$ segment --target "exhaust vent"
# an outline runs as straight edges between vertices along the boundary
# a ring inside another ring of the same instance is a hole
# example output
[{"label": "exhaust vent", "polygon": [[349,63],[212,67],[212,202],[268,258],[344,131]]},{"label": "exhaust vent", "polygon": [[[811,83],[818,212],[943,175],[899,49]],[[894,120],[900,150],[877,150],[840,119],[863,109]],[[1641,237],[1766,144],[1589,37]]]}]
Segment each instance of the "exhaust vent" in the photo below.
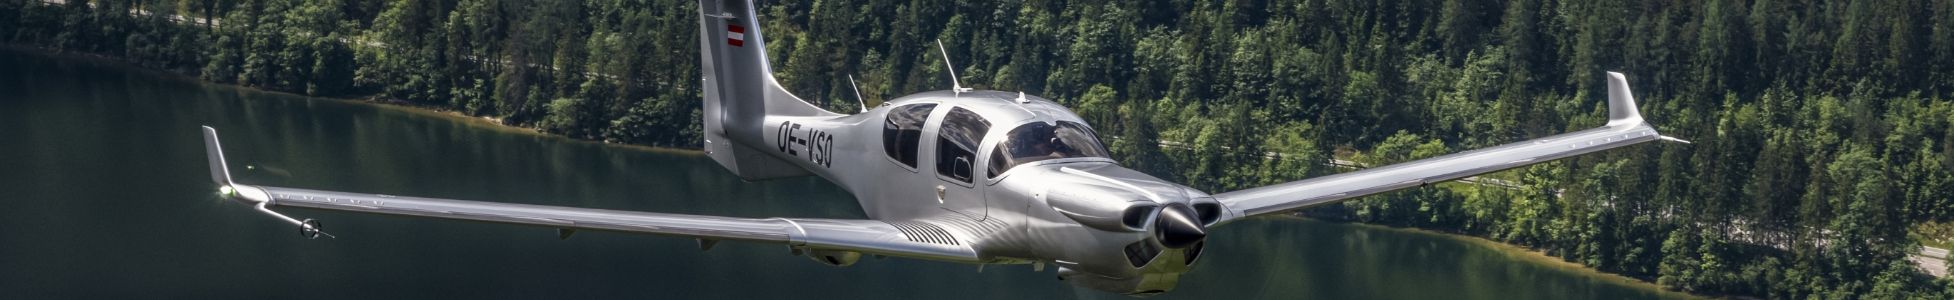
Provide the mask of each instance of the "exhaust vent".
[{"label": "exhaust vent", "polygon": [[955,237],[941,227],[933,224],[920,222],[885,222],[895,227],[904,235],[907,240],[914,242],[939,244],[948,245],[960,245]]}]

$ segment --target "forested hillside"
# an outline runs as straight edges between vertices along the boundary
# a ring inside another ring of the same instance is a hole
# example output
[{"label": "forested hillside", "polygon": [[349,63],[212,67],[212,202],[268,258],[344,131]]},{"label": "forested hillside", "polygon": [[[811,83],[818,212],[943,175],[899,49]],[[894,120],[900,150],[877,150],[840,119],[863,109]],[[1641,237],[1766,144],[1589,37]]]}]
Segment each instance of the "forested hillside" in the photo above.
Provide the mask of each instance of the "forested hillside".
[{"label": "forested hillside", "polygon": [[[1626,72],[1649,119],[1666,133],[1697,142],[1640,146],[1494,174],[1513,186],[1441,184],[1308,211],[1310,215],[1463,233],[1531,247],[1588,266],[1698,293],[1794,298],[1954,297],[1954,282],[1922,276],[1904,257],[1923,242],[1909,230],[1954,219],[1954,1],[1909,0],[1843,1],[1724,0],[1678,1],[1469,0],[1129,1],[1012,0],[976,1],[816,0],[762,5],[776,76],[799,96],[842,112],[855,109],[845,76],[856,76],[871,106],[886,98],[950,86],[932,41],[942,40],[966,85],[1043,95],[1076,108],[1110,139],[1117,157],[1136,169],[1219,192],[1338,172],[1322,163],[1333,156],[1375,166],[1600,125],[1605,118],[1603,71]],[[0,0],[0,41],[23,46],[108,56],[215,81],[304,94],[375,99],[458,111],[576,138],[692,148],[699,142],[697,10],[690,1],[352,0],[147,0],[46,3],[35,0]]]}]

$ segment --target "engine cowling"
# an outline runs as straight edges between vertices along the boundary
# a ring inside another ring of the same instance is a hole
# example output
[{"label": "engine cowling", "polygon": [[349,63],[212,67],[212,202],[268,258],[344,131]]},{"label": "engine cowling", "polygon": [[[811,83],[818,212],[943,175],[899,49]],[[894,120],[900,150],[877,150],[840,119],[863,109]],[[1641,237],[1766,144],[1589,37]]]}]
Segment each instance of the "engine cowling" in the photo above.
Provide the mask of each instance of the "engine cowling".
[{"label": "engine cowling", "polygon": [[1147,224],[1153,220],[1159,204],[1153,201],[1144,199],[1126,199],[1124,193],[1093,189],[1077,189],[1065,190],[1053,189],[1046,198],[1047,203],[1060,214],[1077,222],[1082,225],[1101,230],[1119,232],[1139,232],[1147,230]]}]

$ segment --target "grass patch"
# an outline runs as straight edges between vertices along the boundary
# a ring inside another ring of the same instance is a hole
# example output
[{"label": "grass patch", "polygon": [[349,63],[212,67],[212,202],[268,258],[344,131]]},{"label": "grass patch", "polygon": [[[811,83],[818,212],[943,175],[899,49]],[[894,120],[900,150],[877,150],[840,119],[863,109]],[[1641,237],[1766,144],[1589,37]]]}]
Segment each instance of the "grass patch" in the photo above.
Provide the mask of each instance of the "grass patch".
[{"label": "grass patch", "polygon": [[1923,241],[1923,246],[1933,247],[1943,249],[1954,249],[1954,241],[1946,240],[1941,240],[1937,241]]},{"label": "grass patch", "polygon": [[1934,247],[1944,249],[1954,249],[1954,222],[1944,222],[1942,223],[1926,223],[1918,224],[1911,230],[1910,235],[1921,242],[1923,246]]}]

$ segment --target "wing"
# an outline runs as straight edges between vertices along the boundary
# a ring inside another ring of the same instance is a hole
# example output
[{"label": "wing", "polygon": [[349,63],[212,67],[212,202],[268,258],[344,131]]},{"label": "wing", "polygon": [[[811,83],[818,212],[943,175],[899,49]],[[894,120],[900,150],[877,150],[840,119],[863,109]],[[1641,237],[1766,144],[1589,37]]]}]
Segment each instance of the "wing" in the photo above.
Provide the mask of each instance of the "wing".
[{"label": "wing", "polygon": [[1639,115],[1626,81],[1621,73],[1610,72],[1608,77],[1610,121],[1602,127],[1387,166],[1213,195],[1228,211],[1226,222],[1243,217],[1279,212],[1338,202],[1358,197],[1456,179],[1662,139],[1687,142],[1661,135]]},{"label": "wing", "polygon": [[227,197],[254,206],[260,211],[299,226],[301,234],[315,237],[322,233],[316,221],[295,219],[270,210],[274,207],[298,207],[341,211],[530,225],[577,230],[597,230],[642,233],[697,238],[706,243],[727,240],[780,243],[797,249],[850,251],[871,254],[959,262],[981,262],[975,250],[940,228],[923,222],[888,222],[868,220],[774,218],[758,219],[611,210],[365,194],[239,184],[231,181],[215,130],[206,126],[204,132],[212,176]]}]

